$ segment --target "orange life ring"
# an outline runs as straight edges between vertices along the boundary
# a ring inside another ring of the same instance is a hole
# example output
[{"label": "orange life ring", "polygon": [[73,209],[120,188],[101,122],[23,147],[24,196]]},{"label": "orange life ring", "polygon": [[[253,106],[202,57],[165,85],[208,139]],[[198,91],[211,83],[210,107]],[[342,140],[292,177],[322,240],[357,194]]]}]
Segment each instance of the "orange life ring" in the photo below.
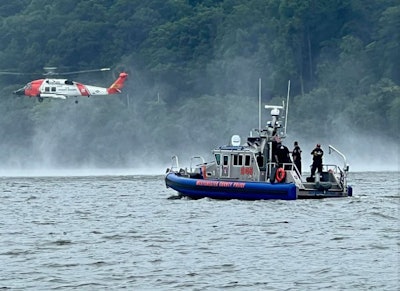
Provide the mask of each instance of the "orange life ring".
[{"label": "orange life ring", "polygon": [[275,178],[277,181],[279,183],[283,181],[284,181],[286,174],[285,170],[282,168],[278,168],[276,172],[276,176]]}]

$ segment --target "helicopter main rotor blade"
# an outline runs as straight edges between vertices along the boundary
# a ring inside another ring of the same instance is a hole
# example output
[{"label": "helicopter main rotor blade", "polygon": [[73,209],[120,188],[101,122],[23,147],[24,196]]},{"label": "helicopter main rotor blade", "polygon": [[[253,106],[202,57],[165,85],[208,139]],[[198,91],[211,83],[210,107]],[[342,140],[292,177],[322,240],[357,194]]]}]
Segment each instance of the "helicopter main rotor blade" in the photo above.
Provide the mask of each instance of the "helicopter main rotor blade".
[{"label": "helicopter main rotor blade", "polygon": [[65,72],[55,73],[51,73],[49,74],[60,75],[67,75],[76,74],[85,73],[96,72],[109,71],[112,69],[108,68],[102,68],[100,69],[83,70],[77,71]]},{"label": "helicopter main rotor blade", "polygon": [[29,75],[26,73],[11,72],[9,71],[0,71],[0,75]]},{"label": "helicopter main rotor blade", "polygon": [[42,68],[47,72],[43,73],[26,73],[7,71],[0,71],[0,75],[16,75],[14,76],[23,75],[30,75],[53,76],[68,75],[84,73],[98,72],[109,71],[112,69],[108,68],[92,69],[88,70],[73,71],[67,72],[56,72],[57,67],[46,67]]}]

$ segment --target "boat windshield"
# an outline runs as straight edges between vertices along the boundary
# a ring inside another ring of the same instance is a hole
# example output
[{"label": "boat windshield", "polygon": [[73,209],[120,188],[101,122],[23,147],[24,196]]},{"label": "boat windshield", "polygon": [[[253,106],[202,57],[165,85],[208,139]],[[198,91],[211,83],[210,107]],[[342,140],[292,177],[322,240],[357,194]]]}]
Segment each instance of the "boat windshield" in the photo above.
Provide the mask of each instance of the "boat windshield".
[{"label": "boat windshield", "polygon": [[221,161],[220,154],[215,154],[215,160],[218,166],[219,164],[220,166],[220,159]]}]

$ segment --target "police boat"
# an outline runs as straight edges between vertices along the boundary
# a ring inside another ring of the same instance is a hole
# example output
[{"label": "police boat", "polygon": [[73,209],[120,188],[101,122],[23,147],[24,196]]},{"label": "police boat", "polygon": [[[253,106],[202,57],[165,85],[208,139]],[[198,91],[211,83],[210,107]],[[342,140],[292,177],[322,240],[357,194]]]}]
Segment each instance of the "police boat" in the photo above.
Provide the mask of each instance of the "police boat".
[{"label": "police boat", "polygon": [[179,194],[172,197],[179,198],[185,197],[195,199],[205,198],[218,199],[261,200],[277,199],[281,200],[314,199],[352,196],[352,187],[347,184],[347,179],[349,168],[345,156],[333,146],[329,145],[329,154],[335,153],[343,159],[344,164],[342,168],[333,164],[323,164],[322,172],[316,174],[313,179],[302,176],[293,162],[279,164],[273,159],[274,149],[279,141],[286,137],[286,119],[283,123],[281,114],[285,109],[287,117],[287,105],[283,102],[282,106],[265,105],[266,110],[271,110],[271,119],[264,128],[253,129],[243,144],[239,135],[233,135],[229,144],[218,147],[212,150],[213,161],[206,161],[200,156],[191,157],[190,167],[183,168],[179,166],[178,156],[173,156],[171,167],[167,169],[165,177],[166,187],[174,189]]}]

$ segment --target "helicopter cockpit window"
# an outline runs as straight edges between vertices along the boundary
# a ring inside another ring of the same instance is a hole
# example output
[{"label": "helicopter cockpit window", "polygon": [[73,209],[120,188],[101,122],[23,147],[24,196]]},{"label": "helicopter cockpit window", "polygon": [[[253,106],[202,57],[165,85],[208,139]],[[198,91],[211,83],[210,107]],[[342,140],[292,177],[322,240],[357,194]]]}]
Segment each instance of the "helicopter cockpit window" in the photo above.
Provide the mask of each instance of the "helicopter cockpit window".
[{"label": "helicopter cockpit window", "polygon": [[67,85],[73,85],[73,82],[70,80],[66,80],[65,83]]}]

